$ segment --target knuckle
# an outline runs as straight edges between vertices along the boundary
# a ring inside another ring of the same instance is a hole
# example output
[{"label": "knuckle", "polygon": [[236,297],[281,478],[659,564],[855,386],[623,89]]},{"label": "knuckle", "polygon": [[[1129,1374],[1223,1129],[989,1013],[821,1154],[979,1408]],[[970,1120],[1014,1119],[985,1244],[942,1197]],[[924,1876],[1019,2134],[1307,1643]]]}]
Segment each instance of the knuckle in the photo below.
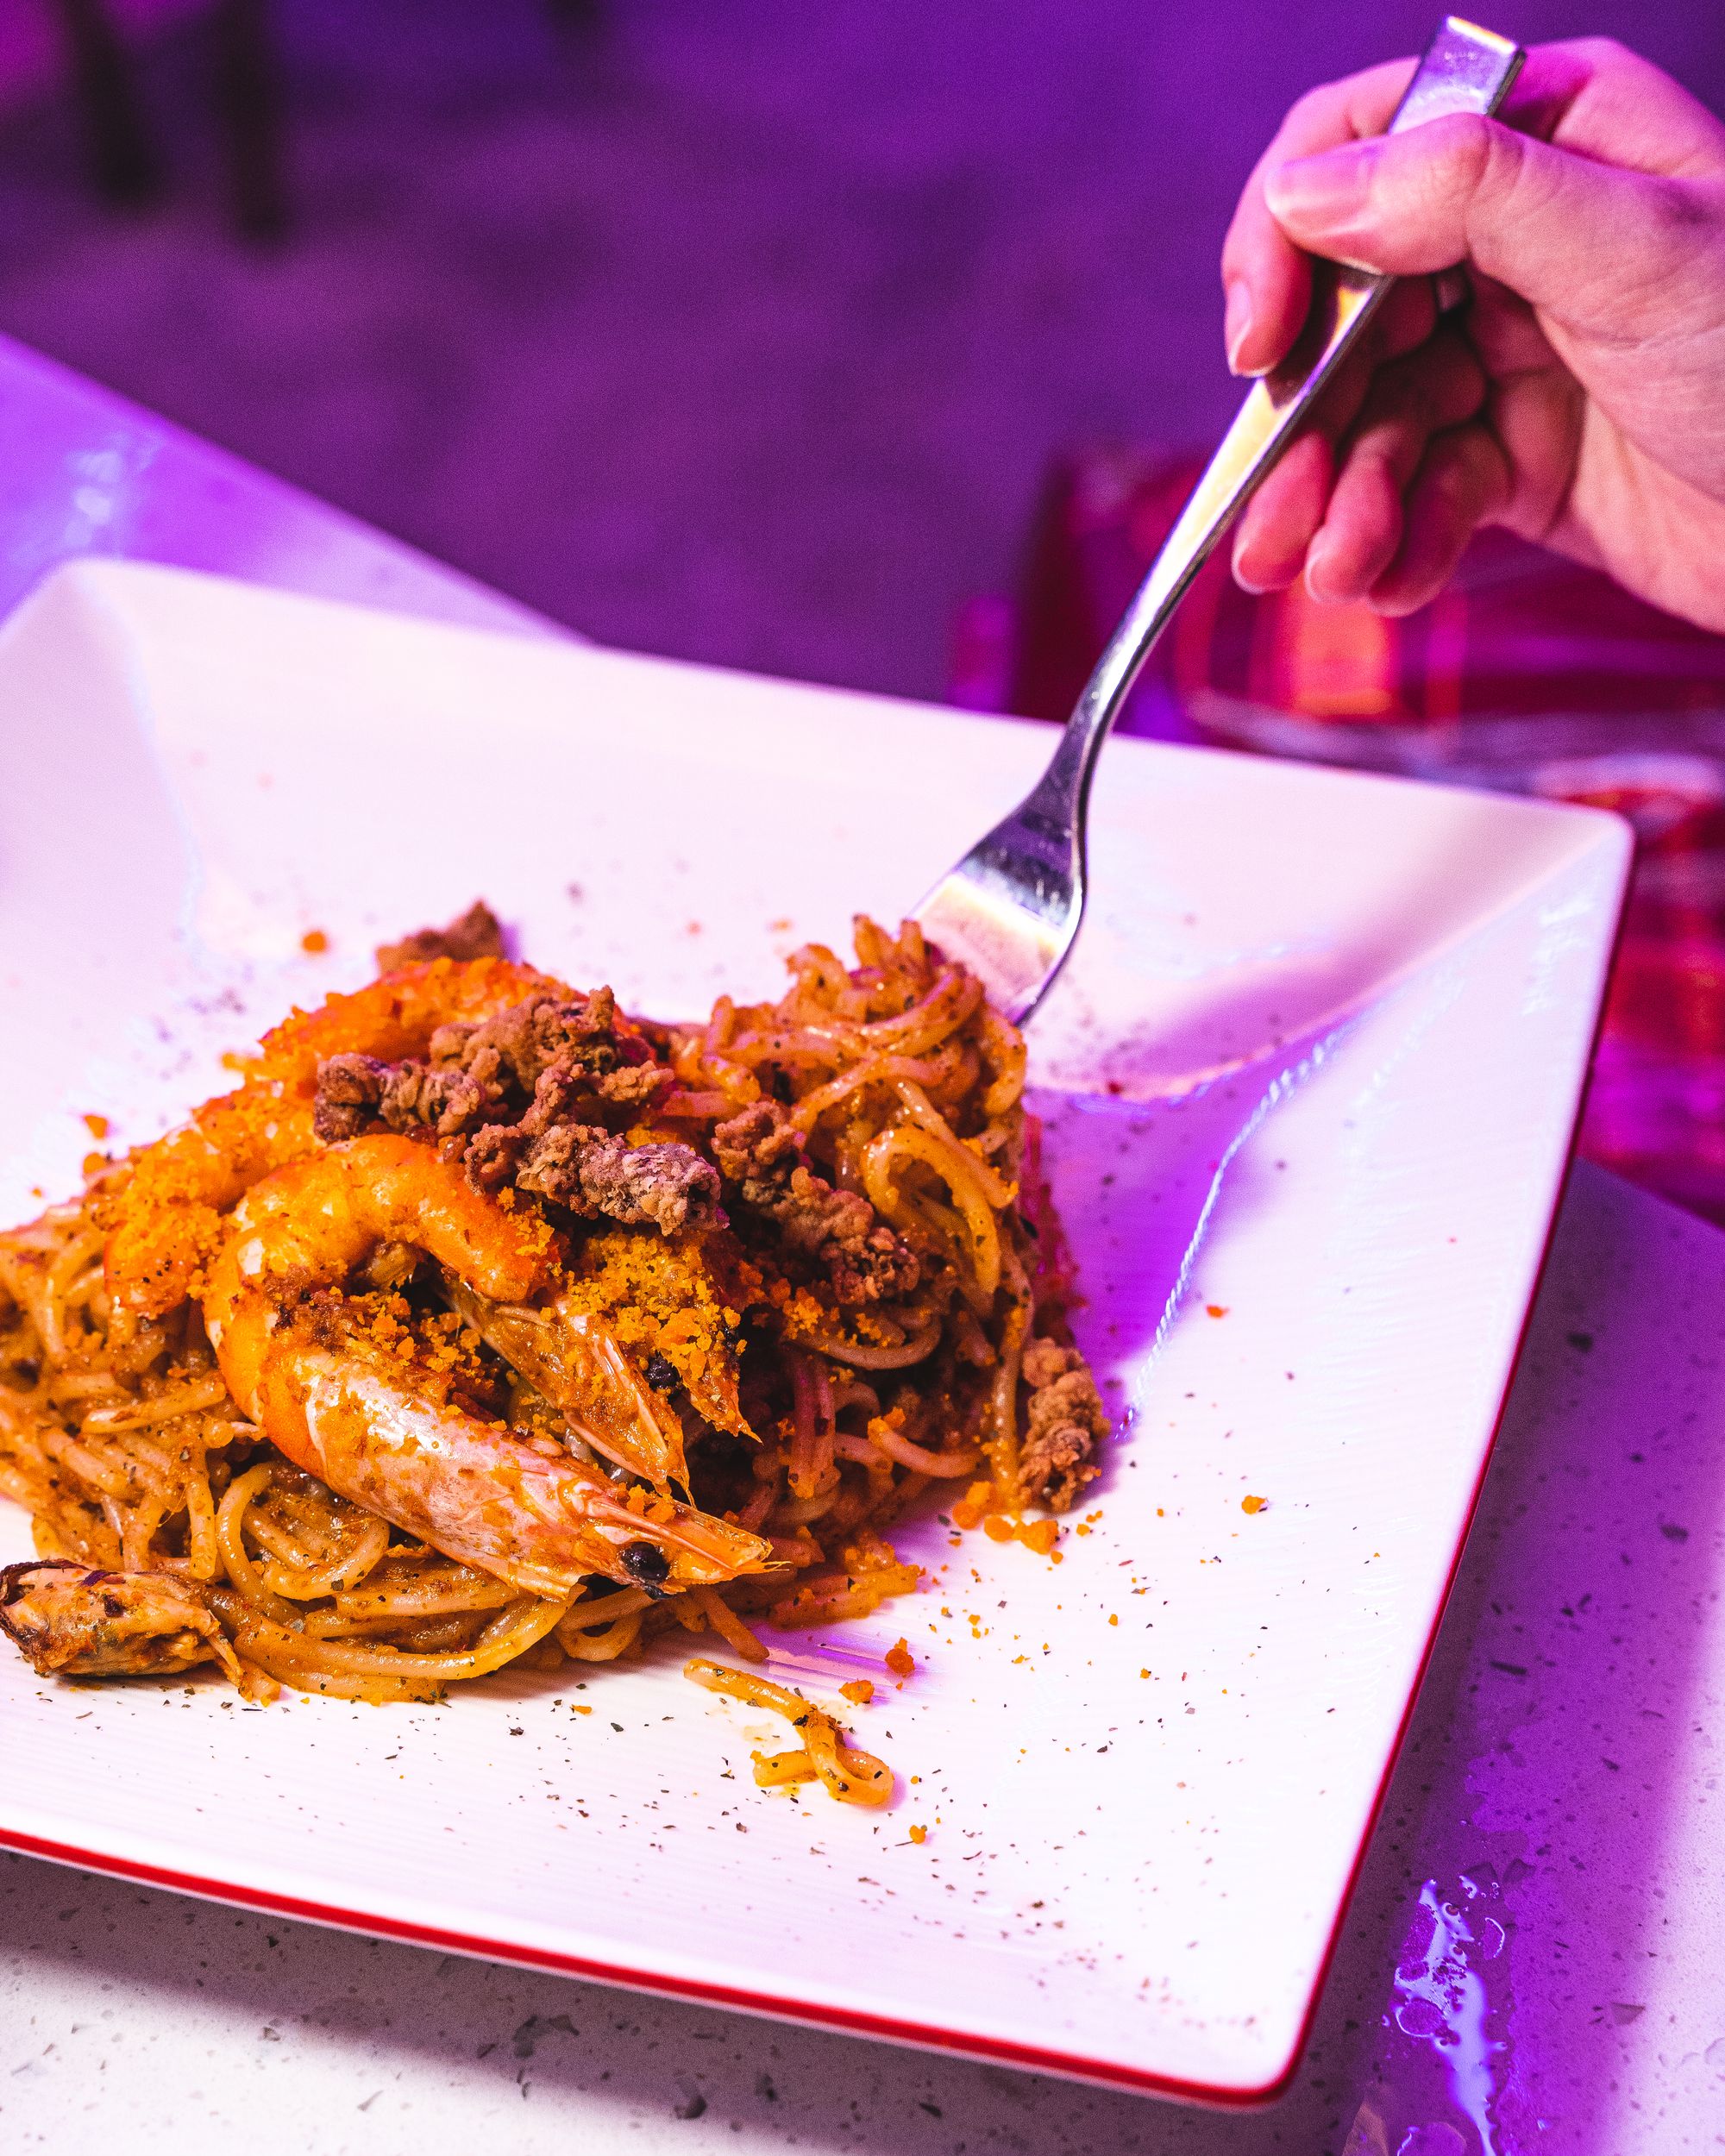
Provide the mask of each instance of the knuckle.
[{"label": "knuckle", "polygon": [[1325,83],[1302,93],[1289,108],[1283,120],[1283,131],[1327,119],[1334,103],[1335,85]]},{"label": "knuckle", "polygon": [[1352,139],[1355,132],[1348,118],[1349,91],[1354,77],[1320,84],[1304,92],[1288,108],[1272,146],[1291,154],[1303,154],[1325,147],[1332,147]]},{"label": "knuckle", "polygon": [[1639,72],[1648,64],[1622,41],[1608,34],[1594,34],[1564,41],[1562,49],[1586,65],[1596,75]]},{"label": "knuckle", "polygon": [[1647,180],[1646,199],[1650,219],[1659,239],[1685,252],[1699,240],[1715,234],[1722,221],[1717,198],[1682,179],[1659,177]]},{"label": "knuckle", "polygon": [[1261,250],[1262,239],[1270,221],[1259,182],[1255,177],[1242,192],[1224,237],[1220,255],[1220,267],[1224,283],[1234,273],[1248,268]]},{"label": "knuckle", "polygon": [[1479,115],[1456,115],[1443,122],[1443,139],[1434,162],[1450,192],[1476,193],[1493,178],[1500,177],[1504,152],[1499,138],[1514,141],[1502,130]]},{"label": "knuckle", "polygon": [[1429,470],[1429,492],[1451,510],[1470,521],[1477,518],[1484,498],[1492,492],[1496,458],[1490,441],[1477,427],[1467,426],[1439,438]]},{"label": "knuckle", "polygon": [[1497,122],[1471,116],[1456,128],[1450,184],[1456,198],[1500,222],[1510,211],[1511,200],[1522,191],[1529,171],[1525,138]]},{"label": "knuckle", "polygon": [[1219,263],[1220,279],[1225,286],[1230,279],[1242,266],[1245,243],[1239,229],[1239,214],[1238,210],[1224,237]]},{"label": "knuckle", "polygon": [[1358,432],[1360,442],[1383,443],[1408,431],[1429,431],[1435,421],[1435,402],[1427,372],[1417,363],[1416,360],[1401,362],[1381,372]]},{"label": "knuckle", "polygon": [[1475,199],[1507,191],[1515,185],[1519,163],[1514,135],[1477,116],[1456,115],[1433,121],[1395,141],[1374,159],[1370,185],[1387,210],[1392,197],[1399,212],[1410,215],[1418,229],[1448,230]]}]

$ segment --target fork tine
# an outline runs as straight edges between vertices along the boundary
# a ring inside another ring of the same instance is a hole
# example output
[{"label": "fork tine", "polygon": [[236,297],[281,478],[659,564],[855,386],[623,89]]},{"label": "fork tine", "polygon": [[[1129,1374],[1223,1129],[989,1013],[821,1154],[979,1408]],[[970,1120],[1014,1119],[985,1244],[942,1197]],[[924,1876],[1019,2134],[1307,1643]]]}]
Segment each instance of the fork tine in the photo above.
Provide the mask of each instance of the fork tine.
[{"label": "fork tine", "polygon": [[931,941],[980,977],[992,1003],[1015,1024],[1026,1018],[1047,990],[1075,938],[1081,909],[1081,894],[1069,888],[1063,904],[1050,912],[1037,907],[1032,896],[1006,875],[988,873],[993,863],[978,863],[977,856],[1007,834],[1004,824],[924,896],[915,917]]}]

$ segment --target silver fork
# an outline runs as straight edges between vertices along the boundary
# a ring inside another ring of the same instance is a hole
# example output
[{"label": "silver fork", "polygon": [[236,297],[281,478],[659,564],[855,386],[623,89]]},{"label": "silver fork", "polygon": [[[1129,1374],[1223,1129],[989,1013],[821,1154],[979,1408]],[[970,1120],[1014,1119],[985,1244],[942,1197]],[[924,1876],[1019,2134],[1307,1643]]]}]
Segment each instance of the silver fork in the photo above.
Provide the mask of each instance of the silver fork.
[{"label": "silver fork", "polygon": [[[1396,280],[1320,263],[1312,308],[1296,345],[1281,367],[1253,386],[1088,680],[1044,774],[1021,804],[982,839],[923,899],[914,915],[933,941],[980,975],[995,1003],[1017,1023],[1030,1017],[1056,978],[1076,937],[1085,903],[1088,797],[1099,751],[1155,642],[1214,546],[1280,457]],[[1506,97],[1526,56],[1515,44],[1458,17],[1447,17],[1434,36],[1389,126],[1390,134],[1455,112],[1491,115]]]}]

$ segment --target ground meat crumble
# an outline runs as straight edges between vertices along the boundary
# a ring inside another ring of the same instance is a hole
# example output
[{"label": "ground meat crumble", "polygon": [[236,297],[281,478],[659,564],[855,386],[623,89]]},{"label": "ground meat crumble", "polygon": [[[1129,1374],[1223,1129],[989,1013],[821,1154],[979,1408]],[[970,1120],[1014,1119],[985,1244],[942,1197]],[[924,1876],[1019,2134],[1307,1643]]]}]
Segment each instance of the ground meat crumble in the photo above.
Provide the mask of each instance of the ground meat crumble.
[{"label": "ground meat crumble", "polygon": [[1020,1472],[1026,1496],[1057,1513],[1070,1510],[1085,1485],[1100,1473],[1093,1456],[1111,1426],[1092,1376],[1078,1351],[1039,1339],[1026,1348],[1022,1364],[1023,1379],[1030,1389],[1026,1437],[1020,1451]]},{"label": "ground meat crumble", "polygon": [[559,1204],[580,1217],[656,1226],[665,1234],[716,1218],[720,1181],[713,1169],[687,1145],[672,1142],[631,1144],[606,1126],[606,1112],[634,1113],[652,1103],[673,1078],[642,1037],[619,1018],[610,989],[567,1001],[549,993],[534,995],[482,1024],[448,1024],[432,1036],[429,1057],[390,1064],[357,1053],[333,1056],[320,1064],[313,1126],[319,1139],[336,1144],[380,1125],[394,1131],[430,1130],[463,1166],[474,1187],[492,1193],[509,1185]]},{"label": "ground meat crumble", "polygon": [[375,955],[380,971],[384,974],[411,963],[443,957],[461,961],[506,956],[501,924],[483,899],[477,899],[466,912],[441,930],[426,927],[396,942],[379,946]]},{"label": "ground meat crumble", "polygon": [[916,1291],[922,1269],[917,1255],[900,1236],[881,1223],[865,1198],[834,1188],[803,1162],[801,1138],[778,1103],[762,1100],[714,1127],[713,1145],[721,1174],[744,1204],[775,1221],[788,1245],[826,1268],[838,1303],[850,1306],[897,1300]]}]

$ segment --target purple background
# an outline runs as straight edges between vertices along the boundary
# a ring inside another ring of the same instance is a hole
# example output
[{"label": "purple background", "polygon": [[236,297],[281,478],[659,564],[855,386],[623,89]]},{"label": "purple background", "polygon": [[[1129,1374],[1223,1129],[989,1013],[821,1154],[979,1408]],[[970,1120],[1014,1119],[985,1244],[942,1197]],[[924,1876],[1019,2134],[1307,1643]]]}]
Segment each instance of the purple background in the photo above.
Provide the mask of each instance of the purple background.
[{"label": "purple background", "polygon": [[[1221,426],[1237,393],[1221,364],[1215,254],[1238,185],[1288,101],[1314,80],[1418,46],[1434,22],[1434,0],[1314,6],[1242,0],[1178,9],[1096,0],[601,0],[596,31],[562,31],[544,0],[275,0],[298,224],[287,246],[263,254],[232,238],[210,102],[208,24],[182,22],[140,53],[139,85],[172,179],[158,210],[118,216],[94,202],[79,165],[76,108],[63,91],[23,99],[0,124],[0,326],[571,624],[627,646],[925,695],[940,692],[954,608],[969,594],[1012,586],[1038,486],[1054,453],[1082,440],[1201,442]],[[1609,30],[1639,45],[1716,103],[1725,100],[1725,33],[1716,0],[1520,2],[1494,23],[1525,39]]]}]

